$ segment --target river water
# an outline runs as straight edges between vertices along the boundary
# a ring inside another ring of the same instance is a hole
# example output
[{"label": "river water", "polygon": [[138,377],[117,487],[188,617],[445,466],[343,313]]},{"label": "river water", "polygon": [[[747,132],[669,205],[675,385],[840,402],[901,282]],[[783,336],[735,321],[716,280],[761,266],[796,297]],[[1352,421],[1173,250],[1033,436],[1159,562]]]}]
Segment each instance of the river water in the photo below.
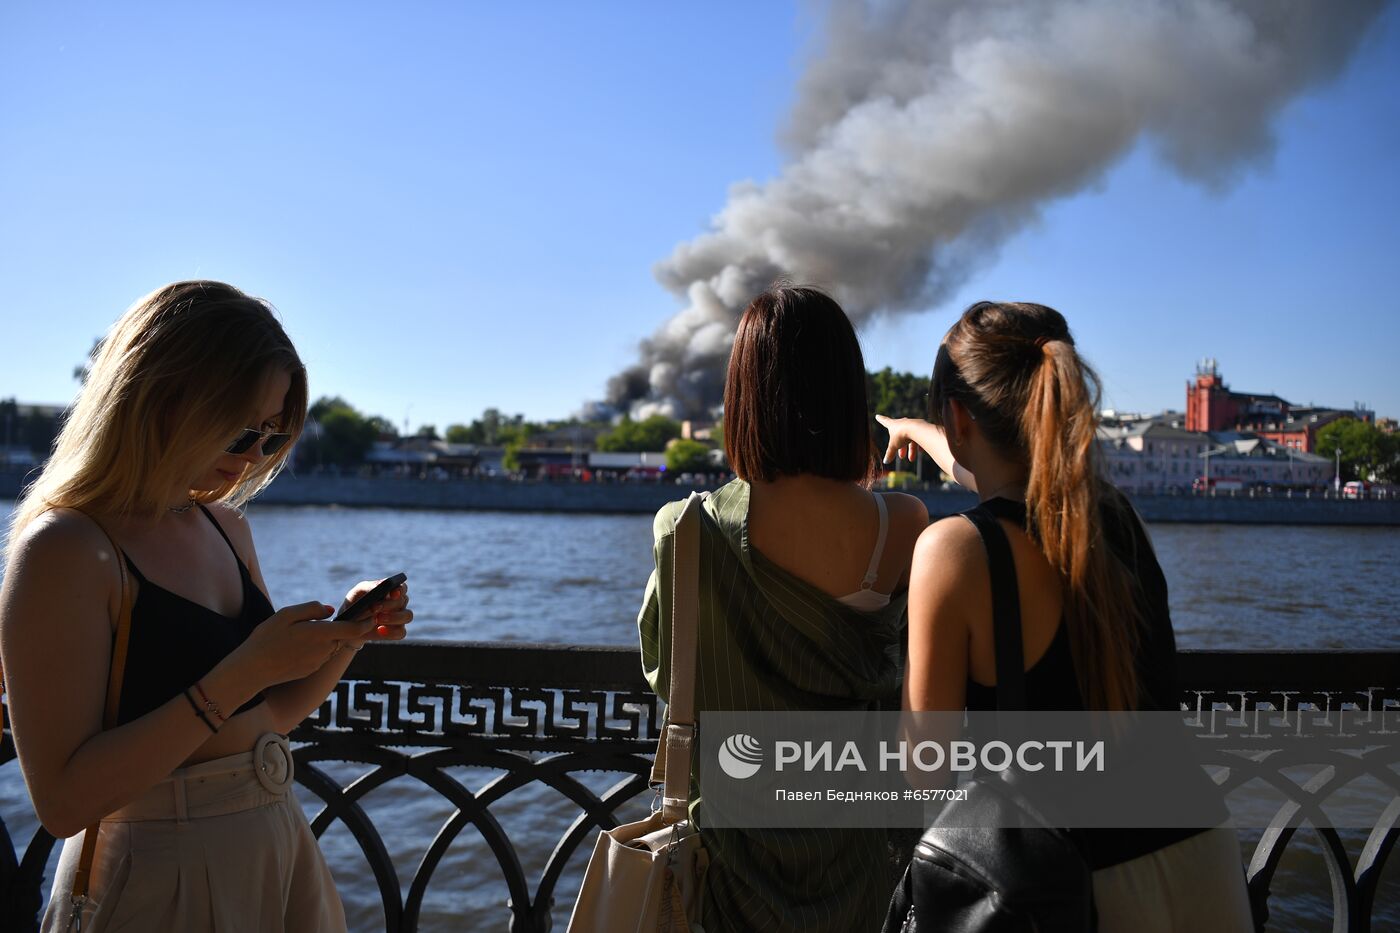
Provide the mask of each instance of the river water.
[{"label": "river water", "polygon": [[[353,582],[404,570],[410,578],[415,616],[413,638],[636,645],[635,614],[651,564],[651,517],[252,506],[249,510],[262,567],[276,606],[316,599],[336,605]],[[1307,648],[1400,649],[1400,530],[1371,528],[1196,525],[1153,525],[1151,534],[1171,590],[1172,616],[1181,648],[1303,649]],[[494,859],[480,837],[470,831],[459,838],[439,869],[423,913],[423,930],[504,930],[505,894]],[[398,782],[370,794],[364,808],[382,830],[405,888],[430,839],[452,810],[441,799]],[[1294,846],[1273,887],[1271,929],[1330,929],[1326,875],[1314,845]],[[527,876],[537,876],[570,811],[557,794],[537,786],[514,793],[515,806],[501,808],[503,826],[516,841]],[[347,831],[335,826],[322,839],[355,930],[383,929],[373,878]],[[13,838],[27,842],[35,827],[16,762],[0,767],[0,814]],[[1400,867],[1391,864],[1381,894],[1382,928],[1400,928]],[[586,851],[577,852],[557,894],[556,929],[563,930]],[[475,790],[495,773],[462,770],[453,775]],[[348,767],[330,770],[341,780],[357,772]],[[0,500],[0,521],[6,520],[12,504]],[[1354,856],[1361,836],[1347,835]]]}]

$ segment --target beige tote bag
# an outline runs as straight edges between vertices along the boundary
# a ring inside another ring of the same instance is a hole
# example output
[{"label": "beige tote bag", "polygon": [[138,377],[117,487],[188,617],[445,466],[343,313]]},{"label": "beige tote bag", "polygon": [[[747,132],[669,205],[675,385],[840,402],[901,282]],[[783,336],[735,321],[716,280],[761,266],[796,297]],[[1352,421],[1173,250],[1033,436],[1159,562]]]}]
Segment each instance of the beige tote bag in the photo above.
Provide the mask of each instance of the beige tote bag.
[{"label": "beige tote bag", "polygon": [[693,491],[675,525],[672,571],[670,697],[650,781],[662,784],[661,807],[646,819],[601,832],[588,865],[567,933],[704,933],[698,922],[701,886],[708,861],[698,833],[687,818],[692,752],[695,740],[694,688],[698,618],[698,580],[700,511],[704,495]]}]

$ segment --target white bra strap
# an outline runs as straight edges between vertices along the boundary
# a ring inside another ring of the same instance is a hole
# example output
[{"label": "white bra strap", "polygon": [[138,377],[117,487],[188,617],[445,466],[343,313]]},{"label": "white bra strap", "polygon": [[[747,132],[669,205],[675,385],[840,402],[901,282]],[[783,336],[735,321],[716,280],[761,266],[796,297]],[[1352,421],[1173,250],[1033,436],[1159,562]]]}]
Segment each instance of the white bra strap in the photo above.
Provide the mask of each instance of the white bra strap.
[{"label": "white bra strap", "polygon": [[888,517],[887,510],[882,494],[872,493],[877,506],[879,521],[879,528],[877,538],[866,574],[863,579],[861,589],[866,590],[872,589],[878,577],[880,561],[886,541],[888,529]]}]

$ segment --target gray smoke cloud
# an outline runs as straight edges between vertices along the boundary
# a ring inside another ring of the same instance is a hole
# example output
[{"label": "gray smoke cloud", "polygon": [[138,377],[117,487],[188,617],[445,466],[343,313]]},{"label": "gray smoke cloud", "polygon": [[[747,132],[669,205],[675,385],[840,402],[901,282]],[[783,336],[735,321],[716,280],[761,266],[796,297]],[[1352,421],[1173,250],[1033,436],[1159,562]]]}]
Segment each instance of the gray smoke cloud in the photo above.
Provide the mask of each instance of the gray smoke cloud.
[{"label": "gray smoke cloud", "polygon": [[708,414],[721,400],[724,368],[739,315],[752,297],[779,277],[829,287],[857,324],[870,315],[934,309],[1048,201],[1089,187],[1141,141],[1182,176],[1219,191],[1244,172],[1268,162],[1275,145],[1271,126],[1279,110],[1297,94],[1339,72],[1387,0],[1017,0],[959,0],[877,3],[837,0],[826,15],[823,43],[801,76],[796,103],[782,137],[790,158],[778,178],[735,185],[709,231],[679,246],[654,269],[659,281],[687,303],[641,345],[640,362],[609,381],[609,403],[638,417],[658,412],[680,418]]}]

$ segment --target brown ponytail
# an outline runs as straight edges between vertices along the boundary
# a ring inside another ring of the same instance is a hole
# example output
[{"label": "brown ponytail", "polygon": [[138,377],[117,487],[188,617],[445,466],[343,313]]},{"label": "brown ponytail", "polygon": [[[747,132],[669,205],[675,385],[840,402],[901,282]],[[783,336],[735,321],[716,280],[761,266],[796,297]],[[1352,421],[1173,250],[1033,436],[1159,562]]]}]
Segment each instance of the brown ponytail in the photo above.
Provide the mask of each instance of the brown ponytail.
[{"label": "brown ponytail", "polygon": [[1063,317],[1053,309],[1037,304],[980,302],[969,309],[948,333],[941,365],[935,368],[929,408],[936,421],[944,399],[956,397],[976,415],[985,435],[1004,453],[1027,467],[1027,529],[1062,580],[1066,620],[1081,694],[1089,709],[1124,710],[1138,706],[1138,677],[1134,659],[1142,617],[1130,571],[1104,544],[1101,510],[1106,504],[1098,469],[1096,434],[1100,383],[1096,374],[1078,355]]},{"label": "brown ponytail", "polygon": [[1081,692],[1089,708],[1130,709],[1136,706],[1136,674],[1133,662],[1137,625],[1124,624],[1137,613],[1125,571],[1107,552],[1102,539],[1096,435],[1099,386],[1097,378],[1080,360],[1071,342],[1053,338],[1043,343],[1043,355],[1031,379],[1022,428],[1029,447],[1029,475],[1026,494],[1029,525],[1035,529],[1043,553],[1064,581],[1066,612]]}]

